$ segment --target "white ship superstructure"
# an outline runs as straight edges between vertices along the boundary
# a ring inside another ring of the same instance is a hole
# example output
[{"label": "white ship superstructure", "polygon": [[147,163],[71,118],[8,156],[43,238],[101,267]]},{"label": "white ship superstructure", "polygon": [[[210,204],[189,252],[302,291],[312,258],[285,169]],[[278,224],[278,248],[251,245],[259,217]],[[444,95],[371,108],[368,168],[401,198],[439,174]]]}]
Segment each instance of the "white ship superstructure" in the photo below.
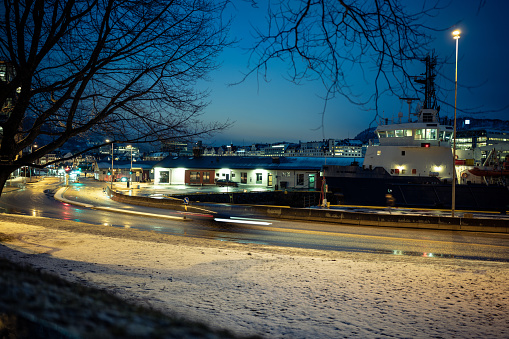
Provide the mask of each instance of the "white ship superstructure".
[{"label": "white ship superstructure", "polygon": [[439,113],[439,108],[436,103],[434,85],[436,58],[426,57],[426,73],[424,79],[416,79],[416,82],[423,84],[425,88],[425,98],[413,121],[410,113],[406,123],[401,123],[402,113],[399,114],[399,122],[390,124],[385,119],[376,129],[380,145],[369,144],[366,152],[363,165],[363,169],[373,169],[377,167],[383,167],[391,176],[420,177],[436,177],[444,181],[451,182],[453,175],[453,158],[451,146],[453,126],[440,124]]},{"label": "white ship superstructure", "polygon": [[372,169],[376,167],[382,167],[393,176],[431,176],[450,181],[452,177],[453,164],[451,144],[453,130],[452,126],[440,124],[437,109],[420,109],[417,121],[405,123],[380,125],[376,130],[379,140],[379,145],[368,145],[363,165],[363,169]]}]

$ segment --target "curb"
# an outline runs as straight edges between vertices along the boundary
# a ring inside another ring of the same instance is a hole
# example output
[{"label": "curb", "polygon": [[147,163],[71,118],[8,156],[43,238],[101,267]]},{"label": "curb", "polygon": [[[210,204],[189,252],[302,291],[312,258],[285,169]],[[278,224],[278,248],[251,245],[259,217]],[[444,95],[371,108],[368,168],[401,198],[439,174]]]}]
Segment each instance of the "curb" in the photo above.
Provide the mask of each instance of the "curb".
[{"label": "curb", "polygon": [[69,188],[67,187],[60,187],[54,195],[55,199],[61,202],[82,207],[99,210],[117,213],[121,213],[131,215],[135,215],[156,218],[175,220],[184,221],[190,220],[184,217],[179,217],[163,215],[151,213],[131,211],[115,208],[109,207],[97,206],[77,201],[70,200],[63,197],[63,193]]}]

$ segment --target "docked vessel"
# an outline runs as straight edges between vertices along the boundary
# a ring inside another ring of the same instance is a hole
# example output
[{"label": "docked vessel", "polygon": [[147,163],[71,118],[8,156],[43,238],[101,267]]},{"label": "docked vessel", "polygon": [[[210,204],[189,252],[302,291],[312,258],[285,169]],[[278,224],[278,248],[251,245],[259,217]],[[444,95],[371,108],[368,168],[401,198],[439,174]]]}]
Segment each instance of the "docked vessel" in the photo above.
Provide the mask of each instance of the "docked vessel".
[{"label": "docked vessel", "polygon": [[[341,197],[343,204],[378,205],[386,205],[386,194],[390,194],[396,199],[396,205],[411,207],[438,207],[447,208],[451,206],[453,172],[455,169],[451,144],[453,133],[453,125],[442,123],[448,119],[440,119],[434,87],[436,58],[429,56],[425,59],[426,65],[425,77],[415,80],[424,86],[424,99],[416,113],[411,114],[410,107],[407,121],[402,122],[403,117],[401,112],[398,116],[398,121],[381,120],[375,132],[380,143],[369,143],[361,168],[357,163],[350,166],[324,166],[323,171],[329,189]],[[505,186],[469,185],[456,185],[456,208],[505,211],[509,202],[509,192]],[[410,104],[413,99],[406,99]]]}]

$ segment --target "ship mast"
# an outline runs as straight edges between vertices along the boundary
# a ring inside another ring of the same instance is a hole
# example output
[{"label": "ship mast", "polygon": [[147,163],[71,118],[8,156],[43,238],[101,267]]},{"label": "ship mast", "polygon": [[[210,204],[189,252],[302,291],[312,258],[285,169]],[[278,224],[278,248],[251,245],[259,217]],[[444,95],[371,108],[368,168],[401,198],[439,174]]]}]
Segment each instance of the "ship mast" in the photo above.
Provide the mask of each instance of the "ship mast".
[{"label": "ship mast", "polygon": [[436,73],[435,69],[437,64],[437,58],[434,54],[426,56],[422,61],[424,61],[426,65],[426,72],[423,74],[425,78],[419,77],[415,77],[414,81],[420,84],[424,85],[425,96],[422,109],[433,109],[438,111],[436,95],[435,90],[435,83]]}]

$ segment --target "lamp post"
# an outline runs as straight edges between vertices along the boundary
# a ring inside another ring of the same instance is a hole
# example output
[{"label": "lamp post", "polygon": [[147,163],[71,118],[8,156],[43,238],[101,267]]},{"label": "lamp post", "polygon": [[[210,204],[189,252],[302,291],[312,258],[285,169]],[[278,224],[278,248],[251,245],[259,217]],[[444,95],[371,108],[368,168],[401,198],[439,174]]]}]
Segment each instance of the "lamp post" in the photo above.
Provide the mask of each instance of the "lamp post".
[{"label": "lamp post", "polygon": [[[39,146],[35,144],[33,144],[32,146],[31,144],[30,150],[30,154],[34,153],[33,152],[33,148],[37,148]],[[29,169],[29,179],[31,183],[32,181],[31,176],[32,168],[29,166],[27,166],[27,169]]]},{"label": "lamp post", "polygon": [[132,168],[133,156],[132,145],[128,145],[130,146],[131,159],[130,168],[130,182],[132,178]]},{"label": "lamp post", "polygon": [[[113,176],[114,170],[113,170],[114,152],[114,144],[112,140],[111,145],[111,156],[112,154],[111,163],[111,174],[110,179],[111,183],[110,185],[111,191],[113,188]],[[110,142],[111,141],[107,139],[106,142]]]},{"label": "lamp post", "polygon": [[455,75],[455,92],[454,115],[453,138],[453,164],[452,168],[453,172],[452,185],[452,197],[451,216],[454,217],[455,210],[456,182],[456,170],[455,166],[456,158],[456,132],[457,126],[456,122],[457,116],[456,112],[457,108],[457,80],[458,58],[458,44],[460,36],[460,30],[456,30],[452,32],[453,37],[456,41],[456,52]]}]

